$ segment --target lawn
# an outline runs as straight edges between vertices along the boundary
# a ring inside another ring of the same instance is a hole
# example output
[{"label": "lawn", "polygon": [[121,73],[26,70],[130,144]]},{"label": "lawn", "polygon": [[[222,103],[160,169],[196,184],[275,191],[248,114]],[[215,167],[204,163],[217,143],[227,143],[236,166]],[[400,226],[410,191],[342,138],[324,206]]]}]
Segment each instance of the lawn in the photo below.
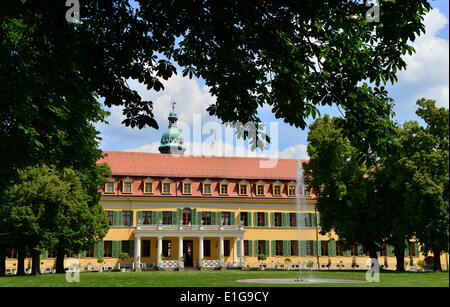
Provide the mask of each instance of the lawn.
[{"label": "lawn", "polygon": [[[437,273],[428,273],[410,272],[406,273],[384,272],[380,273],[380,282],[367,283],[321,284],[286,285],[274,284],[275,285],[236,282],[236,280],[245,279],[274,278],[294,278],[299,276],[299,271],[246,271],[231,270],[227,271],[189,271],[179,272],[159,271],[137,272],[80,273],[80,282],[67,282],[64,274],[47,274],[39,276],[12,276],[0,277],[0,287],[69,287],[73,286],[82,287],[158,287],[250,287],[287,286],[328,287],[332,286],[339,287],[449,287],[449,272]],[[302,272],[302,277],[307,278],[365,280],[365,272],[351,271],[310,271]]]}]

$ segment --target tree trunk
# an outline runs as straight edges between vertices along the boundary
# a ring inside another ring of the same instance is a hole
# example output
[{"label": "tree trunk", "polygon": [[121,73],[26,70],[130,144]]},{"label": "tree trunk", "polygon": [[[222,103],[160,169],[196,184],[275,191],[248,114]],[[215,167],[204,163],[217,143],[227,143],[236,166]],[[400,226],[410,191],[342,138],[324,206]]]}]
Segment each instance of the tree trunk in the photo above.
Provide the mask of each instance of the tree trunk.
[{"label": "tree trunk", "polygon": [[404,252],[405,250],[404,245],[399,244],[394,246],[395,250],[394,250],[396,258],[397,265],[396,268],[396,272],[405,272],[404,255],[405,257]]},{"label": "tree trunk", "polygon": [[56,273],[66,273],[64,267],[65,252],[64,250],[62,251],[57,251],[56,260]]},{"label": "tree trunk", "polygon": [[5,276],[6,274],[6,259],[7,255],[6,250],[1,250],[0,257],[0,276]]},{"label": "tree trunk", "polygon": [[41,274],[40,267],[40,255],[41,253],[39,251],[33,250],[31,254],[32,260],[32,264],[31,275],[35,275],[36,276]]},{"label": "tree trunk", "polygon": [[434,263],[434,271],[442,271],[441,265],[440,254],[440,250],[436,250],[438,249],[434,250],[433,249]]},{"label": "tree trunk", "polygon": [[18,276],[22,276],[25,275],[24,263],[25,259],[25,249],[23,248],[18,248],[17,257],[17,274]]}]

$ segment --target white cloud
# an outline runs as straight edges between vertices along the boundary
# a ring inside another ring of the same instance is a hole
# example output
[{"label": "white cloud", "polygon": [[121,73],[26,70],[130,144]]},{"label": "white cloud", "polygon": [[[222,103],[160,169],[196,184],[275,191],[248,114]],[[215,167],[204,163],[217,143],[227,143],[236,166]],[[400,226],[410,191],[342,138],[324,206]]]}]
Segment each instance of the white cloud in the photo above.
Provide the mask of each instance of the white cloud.
[{"label": "white cloud", "polygon": [[[416,51],[412,56],[406,57],[407,68],[399,74],[399,82],[405,82],[405,85],[414,85],[414,98],[418,99],[422,97],[436,99],[438,105],[449,107],[449,41],[438,37],[437,33],[448,25],[448,18],[437,9],[432,9],[424,18],[426,33],[418,38],[412,45]],[[408,103],[416,103],[413,101]]]},{"label": "white cloud", "polygon": [[[204,156],[217,156],[240,157],[276,157],[286,159],[308,159],[306,145],[302,144],[298,144],[286,148],[286,149],[272,153],[265,151],[252,151],[244,145],[240,145],[234,146],[222,141],[218,141],[213,143],[202,143],[186,142],[185,144],[187,149],[184,155],[193,155],[194,152]],[[155,142],[134,148],[125,150],[123,151],[136,152],[159,153],[158,149],[160,142]]]}]

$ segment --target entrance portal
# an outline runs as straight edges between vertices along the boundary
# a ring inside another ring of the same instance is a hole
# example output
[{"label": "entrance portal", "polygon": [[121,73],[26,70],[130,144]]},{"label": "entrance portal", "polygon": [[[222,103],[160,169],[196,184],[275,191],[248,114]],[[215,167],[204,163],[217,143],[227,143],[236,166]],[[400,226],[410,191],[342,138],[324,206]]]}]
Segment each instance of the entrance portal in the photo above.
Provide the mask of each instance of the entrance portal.
[{"label": "entrance portal", "polygon": [[192,267],[193,265],[193,240],[184,240],[183,243],[183,251],[184,263],[184,267]]}]

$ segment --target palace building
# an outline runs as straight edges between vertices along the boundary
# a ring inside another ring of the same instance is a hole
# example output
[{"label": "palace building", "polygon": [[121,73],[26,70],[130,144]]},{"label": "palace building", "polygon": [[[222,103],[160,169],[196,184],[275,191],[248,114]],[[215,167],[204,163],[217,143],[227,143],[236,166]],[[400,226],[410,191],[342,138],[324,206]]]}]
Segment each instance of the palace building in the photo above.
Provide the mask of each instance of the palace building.
[{"label": "palace building", "polygon": [[[266,158],[184,156],[185,146],[181,131],[176,127],[177,117],[173,109],[169,116],[169,127],[162,135],[160,153],[148,153],[105,151],[100,163],[107,162],[112,169],[113,177],[101,188],[101,203],[108,216],[110,229],[105,238],[86,251],[66,257],[66,266],[70,267],[72,260],[80,261],[82,270],[115,269],[126,267],[133,269],[187,269],[249,268],[260,267],[286,269],[306,268],[321,269],[367,269],[368,254],[363,253],[362,246],[342,246],[337,243],[337,236],[324,236],[320,234],[320,214],[316,209],[315,194],[303,188],[298,192],[296,181],[297,160],[287,159],[278,159],[275,168],[260,167]],[[395,270],[395,257],[393,247],[387,245],[380,253],[379,263]],[[409,261],[411,256],[417,264],[419,252],[417,243],[411,242],[405,251],[405,261]],[[52,253],[44,252],[43,271],[51,271],[54,259]],[[298,212],[296,204],[297,192],[302,200],[302,210]],[[126,253],[130,256],[129,260],[118,257]]]}]

